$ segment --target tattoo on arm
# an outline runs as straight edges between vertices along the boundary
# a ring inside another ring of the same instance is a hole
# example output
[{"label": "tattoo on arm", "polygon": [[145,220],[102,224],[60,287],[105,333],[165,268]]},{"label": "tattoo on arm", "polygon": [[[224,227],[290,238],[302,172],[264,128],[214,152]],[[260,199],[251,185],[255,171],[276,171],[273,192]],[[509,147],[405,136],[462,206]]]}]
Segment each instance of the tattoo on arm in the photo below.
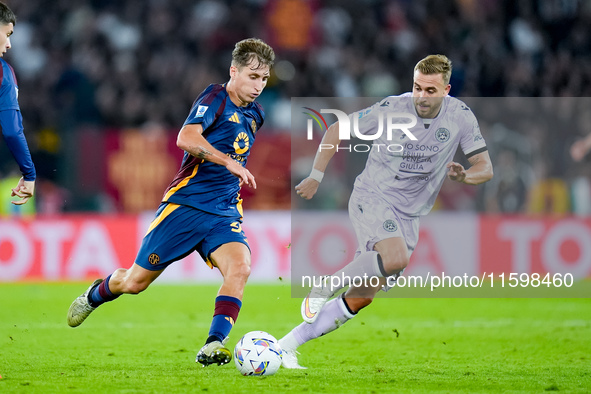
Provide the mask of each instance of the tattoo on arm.
[{"label": "tattoo on arm", "polygon": [[213,154],[206,149],[207,148],[201,147],[196,147],[197,152],[196,157],[200,159],[206,159],[207,157],[212,155]]}]

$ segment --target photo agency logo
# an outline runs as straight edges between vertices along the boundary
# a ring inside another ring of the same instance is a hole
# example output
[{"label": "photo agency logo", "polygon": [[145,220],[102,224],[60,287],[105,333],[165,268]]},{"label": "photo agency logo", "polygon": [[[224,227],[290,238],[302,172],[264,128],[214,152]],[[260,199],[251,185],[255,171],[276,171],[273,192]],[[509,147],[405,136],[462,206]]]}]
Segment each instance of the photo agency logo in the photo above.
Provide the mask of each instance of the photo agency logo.
[{"label": "photo agency logo", "polygon": [[[373,148],[392,153],[401,153],[404,149],[403,145],[394,141],[400,141],[407,137],[411,140],[416,141],[417,139],[409,130],[417,124],[417,119],[415,115],[408,113],[395,112],[385,113],[380,111],[376,114],[371,115],[377,117],[376,127],[368,133],[362,133],[359,127],[359,123],[362,118],[369,115],[372,109],[357,112],[352,116],[353,122],[345,112],[335,109],[320,109],[320,112],[308,107],[303,107],[307,112],[302,112],[310,117],[307,121],[307,140],[313,140],[314,128],[314,121],[319,127],[323,135],[329,127],[325,119],[322,114],[332,114],[337,117],[338,125],[338,133],[340,141],[350,141],[352,136],[364,141],[372,141],[372,143],[338,144],[336,147],[332,144],[327,144],[323,143],[319,144],[319,151],[326,150],[335,149],[337,152],[343,150],[351,152],[367,152]],[[385,130],[385,139],[387,143],[376,143],[377,140],[382,139]]]}]

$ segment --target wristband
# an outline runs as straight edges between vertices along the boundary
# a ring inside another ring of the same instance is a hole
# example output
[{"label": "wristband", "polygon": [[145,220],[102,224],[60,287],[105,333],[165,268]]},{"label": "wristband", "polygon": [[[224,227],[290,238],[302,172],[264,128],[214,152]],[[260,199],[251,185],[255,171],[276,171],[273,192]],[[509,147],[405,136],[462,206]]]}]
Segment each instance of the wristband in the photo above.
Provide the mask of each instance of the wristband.
[{"label": "wristband", "polygon": [[322,172],[314,168],[313,168],[309,176],[309,178],[311,178],[315,180],[320,183],[321,183],[322,180],[324,176],[324,172]]}]

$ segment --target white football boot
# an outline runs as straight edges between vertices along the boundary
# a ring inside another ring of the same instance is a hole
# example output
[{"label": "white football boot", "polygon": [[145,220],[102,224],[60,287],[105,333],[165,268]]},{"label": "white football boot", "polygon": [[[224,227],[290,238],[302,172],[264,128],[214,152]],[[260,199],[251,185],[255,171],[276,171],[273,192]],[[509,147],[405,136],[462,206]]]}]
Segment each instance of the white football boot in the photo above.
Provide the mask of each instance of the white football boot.
[{"label": "white football boot", "polygon": [[303,301],[301,307],[301,313],[303,320],[307,323],[312,324],[317,318],[319,313],[328,300],[335,294],[330,288],[329,281],[325,281],[323,280],[320,287],[313,287],[310,292]]},{"label": "white football boot", "polygon": [[287,369],[307,369],[307,367],[301,366],[298,361],[297,355],[300,353],[295,350],[296,349],[283,349],[282,347],[282,366]]},{"label": "white football boot", "polygon": [[80,325],[96,308],[92,307],[89,303],[88,298],[90,291],[101,283],[104,279],[96,279],[90,286],[83,294],[77,297],[71,305],[68,311],[67,319],[68,325],[72,327],[76,327]]},{"label": "white football boot", "polygon": [[196,362],[200,363],[205,367],[215,363],[218,365],[222,365],[226,364],[230,362],[232,358],[232,352],[224,346],[230,337],[226,337],[223,342],[218,341],[214,341],[207,344],[202,347],[198,353],[196,358]]}]

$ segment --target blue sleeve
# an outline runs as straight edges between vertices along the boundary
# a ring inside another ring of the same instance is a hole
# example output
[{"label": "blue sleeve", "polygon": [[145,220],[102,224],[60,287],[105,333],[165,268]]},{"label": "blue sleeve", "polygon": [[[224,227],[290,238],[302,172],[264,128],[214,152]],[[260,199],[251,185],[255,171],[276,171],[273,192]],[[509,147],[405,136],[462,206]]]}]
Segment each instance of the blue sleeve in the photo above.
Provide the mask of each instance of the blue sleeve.
[{"label": "blue sleeve", "polygon": [[224,88],[220,85],[210,85],[195,101],[189,115],[183,125],[192,124],[201,124],[204,131],[214,123],[224,110],[225,102],[223,91]]},{"label": "blue sleeve", "polygon": [[0,111],[0,127],[5,140],[12,154],[19,166],[22,174],[25,181],[34,181],[36,178],[36,172],[31,157],[27,142],[23,131],[21,111],[13,110],[6,110],[4,111]]},{"label": "blue sleeve", "polygon": [[0,110],[19,110],[18,97],[18,88],[15,75],[10,65],[3,60],[0,60]]}]

